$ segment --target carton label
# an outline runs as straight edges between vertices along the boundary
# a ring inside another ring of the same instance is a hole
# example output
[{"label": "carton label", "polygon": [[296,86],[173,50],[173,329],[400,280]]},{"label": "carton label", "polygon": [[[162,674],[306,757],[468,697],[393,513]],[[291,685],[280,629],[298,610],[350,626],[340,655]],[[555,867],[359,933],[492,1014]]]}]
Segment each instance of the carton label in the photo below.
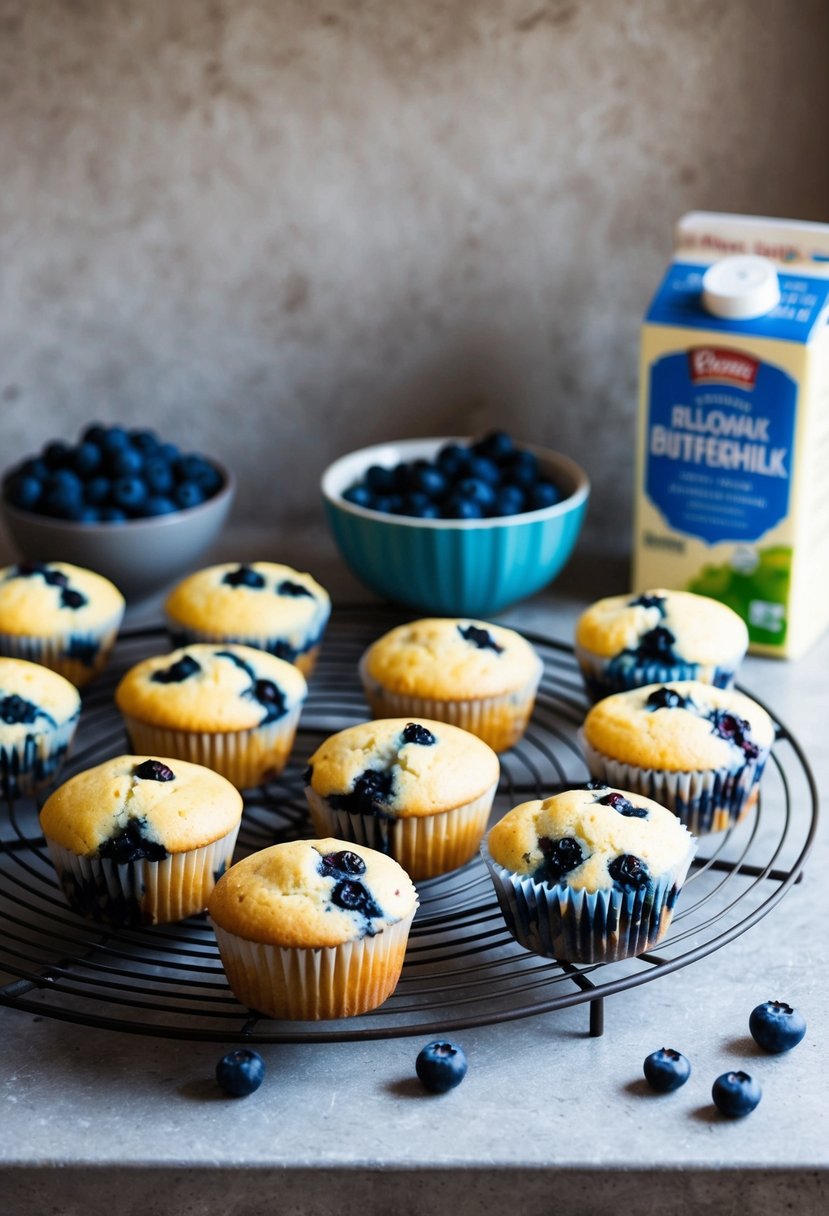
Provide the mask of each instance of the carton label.
[{"label": "carton label", "polygon": [[673,528],[713,545],[721,541],[753,541],[776,525],[789,511],[791,464],[797,400],[797,384],[786,372],[736,348],[700,346],[660,357],[651,365],[645,482],[646,493]]}]

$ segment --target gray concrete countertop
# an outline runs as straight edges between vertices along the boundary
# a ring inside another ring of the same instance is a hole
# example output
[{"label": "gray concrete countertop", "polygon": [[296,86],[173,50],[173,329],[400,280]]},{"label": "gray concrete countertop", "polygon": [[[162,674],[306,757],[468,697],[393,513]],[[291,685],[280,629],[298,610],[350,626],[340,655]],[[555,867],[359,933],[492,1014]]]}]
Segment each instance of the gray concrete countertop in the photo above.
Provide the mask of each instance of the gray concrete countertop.
[{"label": "gray concrete countertop", "polygon": [[[551,1212],[720,1213],[741,1209],[758,1216],[787,1210],[804,1216],[828,1210],[829,1140],[826,1135],[829,1026],[829,946],[825,932],[829,843],[823,829],[808,860],[805,876],[766,917],[726,947],[681,970],[607,999],[605,1036],[589,1038],[585,1005],[514,1022],[455,1033],[470,1058],[469,1074],[459,1089],[438,1098],[423,1093],[413,1075],[420,1039],[262,1047],[268,1070],[262,1089],[246,1100],[226,1099],[212,1081],[220,1046],[138,1037],[77,1026],[0,1007],[0,1211],[11,1216],[31,1213],[222,1216],[412,1213],[491,1214],[507,1206],[525,1216]],[[827,636],[797,664],[749,658],[740,681],[773,708],[801,743],[821,788],[829,781],[826,721]],[[503,622],[569,640],[576,613],[590,598],[624,588],[624,569],[616,563],[580,558],[553,588],[503,616]],[[786,999],[805,1012],[809,1028],[803,1043],[787,1056],[764,1056],[748,1036],[748,1014],[755,1004],[772,997]],[[747,1119],[726,1121],[710,1105],[711,1082],[733,1066],[752,1072],[763,1084],[763,1101]],[[687,1054],[694,1070],[687,1086],[671,1096],[650,1094],[640,1076],[644,1055],[665,1044]],[[331,585],[336,600],[365,597],[324,546],[317,564],[301,563]],[[273,556],[263,537],[234,540],[233,557]],[[157,604],[131,611],[132,622],[153,619]],[[231,555],[228,540],[214,556]]]}]

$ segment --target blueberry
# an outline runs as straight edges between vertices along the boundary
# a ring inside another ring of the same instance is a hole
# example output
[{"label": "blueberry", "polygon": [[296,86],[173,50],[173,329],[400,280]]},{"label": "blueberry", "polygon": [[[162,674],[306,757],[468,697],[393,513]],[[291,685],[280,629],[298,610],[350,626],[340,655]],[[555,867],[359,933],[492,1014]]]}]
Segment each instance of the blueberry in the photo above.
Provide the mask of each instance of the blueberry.
[{"label": "blueberry", "polygon": [[784,1001],[770,1000],[755,1007],[750,1014],[749,1023],[750,1033],[761,1048],[768,1052],[776,1054],[786,1052],[800,1043],[806,1032],[806,1023],[802,1014]]},{"label": "blueberry", "polygon": [[133,429],[128,432],[129,441],[133,447],[143,453],[153,452],[157,450],[160,442],[155,432],[149,429]]},{"label": "blueberry", "polygon": [[101,466],[101,449],[96,444],[84,443],[73,448],[69,455],[69,467],[73,468],[75,472],[80,474],[84,478],[89,478],[92,473],[96,473]]},{"label": "blueberry", "polygon": [[597,800],[599,804],[609,806],[625,817],[644,818],[648,818],[648,813],[647,809],[635,806],[620,793],[614,791]]},{"label": "blueberry", "polygon": [[663,626],[657,626],[642,635],[635,651],[644,662],[649,660],[668,663],[674,662],[676,658],[673,648],[676,639],[673,633],[667,628]]},{"label": "blueberry", "polygon": [[248,1048],[239,1048],[222,1057],[216,1065],[216,1080],[221,1089],[231,1097],[245,1097],[255,1092],[262,1084],[265,1074],[265,1063],[260,1054]]},{"label": "blueberry", "polygon": [[402,733],[403,742],[407,744],[415,744],[423,746],[430,746],[436,744],[436,739],[432,732],[422,725],[414,722],[408,722]]},{"label": "blueberry", "polygon": [[344,794],[330,794],[328,800],[333,807],[357,814],[381,814],[393,796],[394,776],[392,771],[369,770],[364,771],[357,776],[351,791]]},{"label": "blueberry", "polygon": [[313,599],[313,594],[309,588],[303,584],[289,579],[282,579],[276,588],[276,593],[279,595],[292,598],[301,598],[305,597]]},{"label": "blueberry", "polygon": [[107,467],[113,479],[130,478],[141,472],[144,466],[144,458],[140,452],[133,448],[126,446],[117,448],[111,452],[107,461]]},{"label": "blueberry", "polygon": [[418,1054],[415,1065],[417,1076],[427,1090],[434,1093],[445,1093],[459,1085],[463,1081],[469,1065],[462,1047],[445,1040],[437,1040],[426,1045]]},{"label": "blueberry", "polygon": [[762,1094],[760,1084],[744,1071],[732,1071],[720,1075],[712,1085],[712,1098],[719,1111],[730,1117],[742,1117],[753,1111],[760,1101]]},{"label": "blueberry", "polygon": [[445,518],[466,519],[480,519],[484,517],[484,507],[480,503],[453,493],[447,501],[444,513]]},{"label": "blueberry", "polygon": [[446,477],[453,480],[465,474],[469,469],[470,455],[468,450],[455,443],[448,443],[441,448],[436,458],[436,464]]},{"label": "blueberry", "polygon": [[97,507],[108,503],[112,493],[112,482],[107,478],[101,475],[96,475],[86,482],[84,488],[84,499],[88,503]]},{"label": "blueberry", "polygon": [[364,885],[356,879],[343,879],[334,886],[331,897],[333,903],[347,911],[357,912],[368,920],[383,916],[382,908],[378,905]]},{"label": "blueberry", "polygon": [[346,489],[343,494],[344,499],[352,504],[371,509],[373,505],[373,496],[371,490],[365,485],[361,484],[357,484]]},{"label": "blueberry", "polygon": [[498,463],[502,462],[508,458],[514,450],[513,440],[507,432],[502,430],[495,430],[486,434],[479,440],[472,444],[472,449],[475,453]]},{"label": "blueberry", "polygon": [[365,483],[374,493],[386,495],[392,493],[396,488],[395,470],[375,465],[369,467],[365,475]]},{"label": "blueberry", "polygon": [[556,504],[560,499],[560,495],[558,490],[550,481],[542,481],[531,488],[528,497],[528,504],[530,509],[534,510],[538,510],[546,508]]},{"label": "blueberry", "polygon": [[608,864],[608,872],[618,886],[626,891],[632,891],[646,886],[650,881],[650,874],[646,865],[642,860],[631,854],[622,854],[612,859]]},{"label": "blueberry", "polygon": [[414,492],[406,496],[403,513],[415,518],[428,519],[437,519],[441,517],[441,511],[438,503],[431,500],[426,494]]},{"label": "blueberry", "polygon": [[187,480],[180,483],[176,486],[173,492],[173,499],[177,506],[183,509],[191,508],[200,505],[205,499],[205,495],[201,488],[192,480]]},{"label": "blueberry", "polygon": [[715,710],[711,716],[713,734],[731,743],[742,751],[747,760],[755,759],[759,753],[759,748],[750,738],[751,727],[748,721],[728,711]]},{"label": "blueberry", "polygon": [[100,439],[100,444],[105,452],[112,453],[129,446],[129,438],[124,428],[119,426],[112,426],[103,428],[103,433]]},{"label": "blueberry", "polygon": [[40,712],[35,705],[16,694],[10,694],[0,698],[0,721],[7,725],[26,724],[34,724]]},{"label": "blueberry", "polygon": [[458,483],[453,497],[480,504],[484,508],[489,508],[495,503],[496,494],[492,484],[482,478],[468,477]]},{"label": "blueberry", "polygon": [[133,776],[143,780],[150,780],[158,782],[167,782],[175,779],[175,774],[168,766],[157,760],[149,759],[133,767]]},{"label": "blueberry", "polygon": [[266,714],[262,721],[262,725],[276,721],[286,713],[286,705],[285,696],[281,689],[272,681],[267,679],[256,679],[250,693],[266,710]]},{"label": "blueberry", "polygon": [[637,597],[628,601],[628,606],[632,607],[639,606],[647,609],[658,608],[660,615],[664,617],[666,609],[664,596],[643,593]]},{"label": "blueberry", "polygon": [[164,684],[181,682],[201,670],[200,664],[191,655],[185,654],[166,669],[160,669],[154,672],[151,678],[153,682]]},{"label": "blueberry", "polygon": [[689,703],[688,699],[675,690],[662,686],[649,694],[646,701],[646,708],[653,710],[664,708],[685,708]]},{"label": "blueberry", "polygon": [[112,498],[113,504],[128,512],[139,512],[144,506],[148,499],[147,486],[141,478],[130,476],[125,476],[117,479],[112,486]]},{"label": "blueberry", "polygon": [[202,492],[205,498],[209,498],[218,492],[224,482],[222,476],[217,468],[208,461],[202,458],[199,465],[192,469],[190,479]]},{"label": "blueberry", "polygon": [[234,571],[228,571],[224,576],[221,582],[232,587],[245,587],[257,590],[264,588],[266,581],[263,575],[248,566],[242,564]]},{"label": "blueberry", "polygon": [[428,464],[414,469],[411,480],[411,489],[421,492],[431,498],[440,498],[447,492],[449,483],[446,475],[440,468]]},{"label": "blueberry", "polygon": [[7,487],[7,499],[12,505],[24,510],[33,510],[41,500],[43,495],[43,483],[40,479],[26,475],[20,475],[12,480]]},{"label": "blueberry", "polygon": [[554,839],[545,836],[539,838],[539,847],[545,860],[534,877],[552,883],[557,883],[568,873],[578,867],[584,860],[584,855],[580,844],[575,838],[569,837]]},{"label": "blueberry", "polygon": [[82,434],[81,438],[82,442],[86,442],[94,444],[98,446],[102,445],[107,428],[103,424],[97,423],[93,423],[86,427]]},{"label": "blueberry", "polygon": [[69,456],[71,450],[68,444],[61,441],[55,440],[47,444],[43,450],[42,456],[49,469],[54,470],[64,467]]},{"label": "blueberry", "polygon": [[86,605],[88,601],[86,596],[78,591],[68,587],[64,587],[61,592],[61,606],[69,609],[75,611]]},{"label": "blueberry", "polygon": [[469,642],[479,649],[490,649],[497,653],[503,653],[503,647],[498,644],[487,630],[471,624],[466,626],[457,625],[458,631],[463,639]]},{"label": "blueberry", "polygon": [[144,818],[130,818],[121,831],[105,840],[98,847],[97,856],[111,861],[118,865],[123,865],[139,860],[162,861],[168,856],[167,848],[160,842],[149,835],[146,830],[148,826]]},{"label": "blueberry", "polygon": [[496,493],[492,514],[499,516],[507,516],[522,513],[526,507],[526,496],[523,490],[518,486],[509,484],[499,488]]},{"label": "blueberry", "polygon": [[113,506],[102,506],[99,510],[99,518],[101,522],[112,523],[121,523],[126,521],[128,517],[126,513],[123,509]]},{"label": "blueberry", "polygon": [[497,486],[501,479],[501,471],[495,462],[482,456],[473,456],[469,463],[469,478],[478,481],[482,481],[491,488]]},{"label": "blueberry", "polygon": [[67,487],[60,487],[46,491],[43,501],[47,513],[56,518],[70,518],[81,504],[79,495]]},{"label": "blueberry", "polygon": [[678,1051],[664,1047],[647,1056],[643,1064],[644,1076],[652,1088],[660,1092],[671,1092],[681,1087],[689,1079],[691,1068],[688,1059]]},{"label": "blueberry", "polygon": [[174,486],[175,482],[173,471],[169,462],[153,454],[147,458],[144,467],[143,476],[150,494],[156,496],[165,496],[170,494]]},{"label": "blueberry", "polygon": [[149,517],[155,517],[175,513],[177,509],[175,503],[169,498],[165,496],[154,495],[146,499],[141,513]]},{"label": "blueberry", "polygon": [[362,875],[366,870],[366,863],[360,855],[350,850],[342,850],[334,853],[322,855],[320,865],[320,873],[327,875],[334,873],[349,875]]}]

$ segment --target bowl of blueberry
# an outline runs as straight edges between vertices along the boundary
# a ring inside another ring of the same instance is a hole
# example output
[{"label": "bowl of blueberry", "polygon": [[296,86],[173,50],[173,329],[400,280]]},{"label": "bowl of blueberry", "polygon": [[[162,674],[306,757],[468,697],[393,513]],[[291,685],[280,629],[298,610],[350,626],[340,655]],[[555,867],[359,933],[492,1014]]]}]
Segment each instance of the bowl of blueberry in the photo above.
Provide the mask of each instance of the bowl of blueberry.
[{"label": "bowl of blueberry", "polygon": [[216,460],[182,450],[148,430],[96,423],[86,427],[75,443],[54,440],[7,471],[2,480],[2,509],[7,531],[24,558],[42,560],[64,560],[98,572],[113,581],[129,600],[139,600],[157,591],[197,563],[220,531],[231,505],[235,488],[233,475]]},{"label": "bowl of blueberry", "polygon": [[339,551],[354,574],[369,588],[383,597],[434,615],[489,616],[549,585],[570,557],[584,519],[590,488],[587,476],[573,460],[552,450],[516,443],[505,431],[493,431],[478,439],[460,438],[407,439],[364,448],[337,459],[323,474],[321,486],[328,521]]}]

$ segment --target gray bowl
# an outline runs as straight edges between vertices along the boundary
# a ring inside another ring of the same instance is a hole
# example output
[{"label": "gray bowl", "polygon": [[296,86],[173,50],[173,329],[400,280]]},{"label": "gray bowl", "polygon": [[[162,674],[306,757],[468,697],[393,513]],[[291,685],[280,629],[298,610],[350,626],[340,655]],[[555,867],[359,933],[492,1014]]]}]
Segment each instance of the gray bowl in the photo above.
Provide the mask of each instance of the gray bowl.
[{"label": "gray bowl", "polygon": [[225,522],[235,494],[235,481],[231,472],[210,458],[223,476],[223,487],[217,494],[199,505],[167,515],[116,523],[86,524],[60,520],[19,509],[3,502],[2,512],[8,533],[23,558],[48,561],[61,560],[98,572],[112,581],[130,602],[139,601],[167,586],[193,568],[215,539]]}]

